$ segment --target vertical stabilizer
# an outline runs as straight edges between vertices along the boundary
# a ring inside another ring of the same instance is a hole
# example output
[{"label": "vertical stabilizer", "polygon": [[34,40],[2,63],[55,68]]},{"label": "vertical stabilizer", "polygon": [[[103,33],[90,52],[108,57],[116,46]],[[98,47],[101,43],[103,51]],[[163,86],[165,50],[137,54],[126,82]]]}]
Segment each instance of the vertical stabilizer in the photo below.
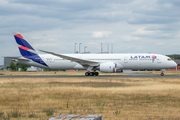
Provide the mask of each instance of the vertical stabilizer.
[{"label": "vertical stabilizer", "polygon": [[21,34],[17,32],[13,32],[14,36],[15,39],[18,45],[19,50],[22,56],[28,58],[30,56],[38,54],[38,53],[28,42]]},{"label": "vertical stabilizer", "polygon": [[18,48],[22,56],[28,59],[34,60],[33,61],[41,64],[47,66],[47,64],[39,57],[38,52],[34,49],[36,48],[31,47],[33,46],[29,44],[31,43],[27,43],[29,42],[18,32],[13,32],[13,34],[17,44],[18,44]]}]

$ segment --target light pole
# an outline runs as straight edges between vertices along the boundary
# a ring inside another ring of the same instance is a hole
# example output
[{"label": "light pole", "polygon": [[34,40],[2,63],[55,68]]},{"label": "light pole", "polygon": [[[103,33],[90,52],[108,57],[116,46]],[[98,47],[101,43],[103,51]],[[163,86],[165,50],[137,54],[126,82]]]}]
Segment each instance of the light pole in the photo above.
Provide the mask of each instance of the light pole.
[{"label": "light pole", "polygon": [[78,43],[75,43],[74,46],[74,53],[76,53],[76,44]]},{"label": "light pole", "polygon": [[111,53],[113,53],[113,42],[111,45]]},{"label": "light pole", "polygon": [[109,53],[109,43],[107,46],[107,53]]},{"label": "light pole", "polygon": [[84,49],[84,53],[86,53],[86,50],[87,46],[85,46]]},{"label": "light pole", "polygon": [[79,43],[79,54],[80,52],[80,45],[83,43]]}]

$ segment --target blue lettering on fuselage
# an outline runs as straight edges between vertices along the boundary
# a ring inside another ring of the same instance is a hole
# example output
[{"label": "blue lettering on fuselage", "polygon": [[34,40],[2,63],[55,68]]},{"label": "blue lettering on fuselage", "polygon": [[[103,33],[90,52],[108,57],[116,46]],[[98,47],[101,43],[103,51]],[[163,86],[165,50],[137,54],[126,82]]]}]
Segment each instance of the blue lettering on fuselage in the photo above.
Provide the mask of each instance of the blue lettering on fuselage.
[{"label": "blue lettering on fuselage", "polygon": [[143,55],[141,58],[145,58]]},{"label": "blue lettering on fuselage", "polygon": [[139,59],[137,58],[142,59],[150,59],[152,57],[148,56],[143,56],[140,55],[136,56],[131,56],[131,59]]}]

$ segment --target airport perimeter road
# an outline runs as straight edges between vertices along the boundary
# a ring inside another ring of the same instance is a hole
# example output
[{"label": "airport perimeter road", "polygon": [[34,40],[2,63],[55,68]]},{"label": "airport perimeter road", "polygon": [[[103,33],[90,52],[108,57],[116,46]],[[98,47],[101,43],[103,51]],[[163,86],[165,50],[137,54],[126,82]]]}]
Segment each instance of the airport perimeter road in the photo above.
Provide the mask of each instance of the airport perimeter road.
[{"label": "airport perimeter road", "polygon": [[180,78],[180,76],[176,75],[166,75],[162,76],[158,75],[146,74],[132,74],[130,75],[106,75],[92,76],[76,75],[67,75],[69,76],[65,75],[43,75],[33,76],[29,76],[25,75],[25,76],[20,75],[8,76],[0,76],[0,78]]}]

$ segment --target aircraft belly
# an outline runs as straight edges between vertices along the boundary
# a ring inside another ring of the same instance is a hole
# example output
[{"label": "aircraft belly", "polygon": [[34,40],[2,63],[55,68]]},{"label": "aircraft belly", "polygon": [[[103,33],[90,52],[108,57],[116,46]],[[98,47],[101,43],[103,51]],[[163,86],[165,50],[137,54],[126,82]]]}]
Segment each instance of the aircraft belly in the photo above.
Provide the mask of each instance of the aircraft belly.
[{"label": "aircraft belly", "polygon": [[163,64],[157,63],[158,62],[153,63],[150,61],[130,61],[127,63],[123,63],[124,70],[125,69],[163,69],[164,65],[163,67]]},{"label": "aircraft belly", "polygon": [[155,62],[154,63],[152,62],[147,62],[149,63],[145,63],[142,65],[138,67],[141,69],[155,69],[153,70],[158,69],[164,69],[165,65],[164,67],[164,64]]},{"label": "aircraft belly", "polygon": [[58,62],[48,63],[49,67],[52,69],[65,70],[74,69],[74,66],[78,64],[76,62],[64,61],[60,61]]},{"label": "aircraft belly", "polygon": [[74,69],[84,70],[88,69],[79,64],[76,64],[74,67]]}]

